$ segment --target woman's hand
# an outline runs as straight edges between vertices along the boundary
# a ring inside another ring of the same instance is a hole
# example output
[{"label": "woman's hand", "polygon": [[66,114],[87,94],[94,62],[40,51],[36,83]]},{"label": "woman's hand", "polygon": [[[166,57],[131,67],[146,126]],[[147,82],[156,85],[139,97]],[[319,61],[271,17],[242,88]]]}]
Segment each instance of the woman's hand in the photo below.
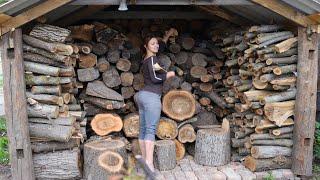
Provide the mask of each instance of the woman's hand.
[{"label": "woman's hand", "polygon": [[171,77],[174,77],[175,76],[175,72],[173,71],[169,71],[168,73],[167,71],[166,77],[167,79]]}]

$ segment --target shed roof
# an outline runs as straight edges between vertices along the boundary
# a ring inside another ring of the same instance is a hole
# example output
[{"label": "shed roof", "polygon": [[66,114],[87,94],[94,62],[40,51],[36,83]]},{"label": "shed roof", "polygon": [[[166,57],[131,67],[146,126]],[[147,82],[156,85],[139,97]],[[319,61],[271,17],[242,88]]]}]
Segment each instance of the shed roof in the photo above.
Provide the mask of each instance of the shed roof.
[{"label": "shed roof", "polygon": [[[207,10],[217,16],[221,15],[222,10],[222,16],[229,16],[230,19],[235,18],[242,18],[256,24],[263,24],[275,22],[280,23],[286,22],[288,18],[296,23],[301,25],[314,24],[319,24],[320,20],[320,0],[127,0],[129,5],[175,5],[198,5],[219,8],[219,10],[215,9]],[[57,6],[54,10],[50,9],[46,15],[48,22],[52,22],[79,10],[86,8],[91,5],[119,5],[119,0],[63,0],[67,3],[61,3],[61,6]],[[48,0],[10,0],[0,5],[0,8],[0,24],[13,17],[18,16],[35,7],[41,4],[48,2]],[[282,11],[281,8],[285,8],[287,9]],[[220,14],[214,14],[218,11]],[[308,20],[312,18],[312,22]],[[98,11],[103,10],[98,8]],[[94,10],[89,12],[95,12]],[[1,20],[2,17],[5,20]],[[38,16],[44,15],[42,14]]]}]

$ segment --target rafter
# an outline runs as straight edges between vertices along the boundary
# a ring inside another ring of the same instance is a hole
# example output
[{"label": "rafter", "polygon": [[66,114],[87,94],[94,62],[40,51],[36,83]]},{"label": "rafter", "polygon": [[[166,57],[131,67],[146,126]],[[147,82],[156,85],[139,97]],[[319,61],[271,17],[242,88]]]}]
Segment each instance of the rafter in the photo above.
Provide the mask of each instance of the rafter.
[{"label": "rafter", "polygon": [[249,21],[236,15],[232,14],[229,13],[222,9],[217,6],[195,6],[198,7],[200,9],[205,11],[213,15],[217,16],[234,24],[239,25],[246,25],[250,24]]},{"label": "rafter", "polygon": [[318,24],[318,22],[313,20],[304,14],[297,11],[288,5],[285,4],[280,2],[279,0],[251,0],[251,1],[264,7],[283,16],[288,19],[292,21],[301,26],[306,27],[309,25],[313,25]]},{"label": "rafter", "polygon": [[9,19],[6,21],[0,24],[1,28],[1,35],[2,35],[8,32],[12,29],[16,28],[37,18],[55,9],[72,1],[73,0],[48,0],[18,15]]}]

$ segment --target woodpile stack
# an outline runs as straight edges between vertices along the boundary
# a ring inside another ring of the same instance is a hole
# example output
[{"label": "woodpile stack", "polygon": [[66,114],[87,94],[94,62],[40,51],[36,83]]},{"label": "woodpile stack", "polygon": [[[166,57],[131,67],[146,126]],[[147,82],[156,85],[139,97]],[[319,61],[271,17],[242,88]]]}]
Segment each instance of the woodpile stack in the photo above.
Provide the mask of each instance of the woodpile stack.
[{"label": "woodpile stack", "polygon": [[[207,150],[206,143],[198,143],[200,148],[195,148],[197,139],[211,138],[217,141],[227,141],[225,146],[216,150],[224,154],[219,162],[211,162],[208,164],[224,164],[230,161],[229,143],[233,148],[231,161],[238,161],[248,156],[245,161],[249,168],[254,171],[289,167],[291,163],[290,159],[292,143],[292,119],[296,89],[295,82],[297,43],[293,33],[283,30],[278,26],[261,26],[253,27],[246,31],[237,32],[224,39],[213,32],[211,41],[194,38],[184,30],[183,24],[177,24],[179,34],[169,38],[165,51],[157,55],[166,71],[172,70],[176,72],[176,76],[166,80],[163,85],[162,112],[156,135],[159,152],[170,152],[167,159],[158,158],[157,167],[161,169],[174,168],[176,162],[171,159],[174,144],[176,161],[182,159],[187,152],[192,155],[201,154],[201,150]],[[165,22],[132,20],[126,23],[118,21],[107,24],[96,22],[64,28],[44,24],[35,26],[28,35],[23,35],[27,92],[28,112],[33,151],[37,156],[34,161],[41,167],[46,154],[59,162],[74,157],[74,173],[63,175],[59,178],[76,178],[81,176],[79,152],[80,139],[84,144],[84,176],[96,179],[104,179],[116,174],[121,174],[128,165],[129,155],[140,153],[138,142],[139,128],[139,114],[134,95],[145,86],[140,66],[142,58],[142,39],[148,32],[161,33],[170,28]],[[221,131],[222,118],[230,122],[230,131]],[[38,178],[57,178],[53,172],[39,173]],[[227,142],[230,138],[231,131],[232,143]],[[165,162],[169,162],[170,167],[166,167]],[[225,133],[221,138],[219,132]]]},{"label": "woodpile stack", "polygon": [[76,98],[78,91],[78,86],[82,86],[77,81],[74,68],[76,64],[76,60],[74,57],[76,51],[75,47],[65,42],[71,32],[70,30],[50,25],[38,25],[33,28],[29,35],[23,35],[24,64],[25,72],[27,108],[32,149],[34,153],[33,157],[36,177],[42,179],[54,179],[62,177],[67,178],[78,178],[82,176],[80,152],[80,142],[86,138],[86,125],[85,112],[81,110],[80,104]]},{"label": "woodpile stack", "polygon": [[244,159],[246,167],[253,171],[259,171],[282,168],[289,168],[291,167],[292,135],[294,121],[293,120],[296,90],[297,62],[297,39],[292,32],[283,30],[281,26],[275,25],[250,26],[249,30],[235,33],[222,40],[224,46],[221,50],[226,53],[227,59],[224,64],[228,67],[229,74],[223,81],[229,92],[225,94],[224,99],[229,106],[233,108],[235,112],[227,117],[230,121],[234,135],[231,142],[234,151],[231,159],[235,161]]}]

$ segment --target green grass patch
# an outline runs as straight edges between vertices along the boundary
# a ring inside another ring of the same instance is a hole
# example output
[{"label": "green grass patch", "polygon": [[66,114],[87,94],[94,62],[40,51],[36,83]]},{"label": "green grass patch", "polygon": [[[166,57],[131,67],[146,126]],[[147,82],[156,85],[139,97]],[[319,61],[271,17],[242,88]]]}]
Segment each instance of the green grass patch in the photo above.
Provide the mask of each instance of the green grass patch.
[{"label": "green grass patch", "polygon": [[5,165],[9,163],[9,154],[8,147],[9,149],[8,142],[9,144],[6,134],[7,127],[6,126],[6,122],[5,118],[0,116],[0,164]]}]

